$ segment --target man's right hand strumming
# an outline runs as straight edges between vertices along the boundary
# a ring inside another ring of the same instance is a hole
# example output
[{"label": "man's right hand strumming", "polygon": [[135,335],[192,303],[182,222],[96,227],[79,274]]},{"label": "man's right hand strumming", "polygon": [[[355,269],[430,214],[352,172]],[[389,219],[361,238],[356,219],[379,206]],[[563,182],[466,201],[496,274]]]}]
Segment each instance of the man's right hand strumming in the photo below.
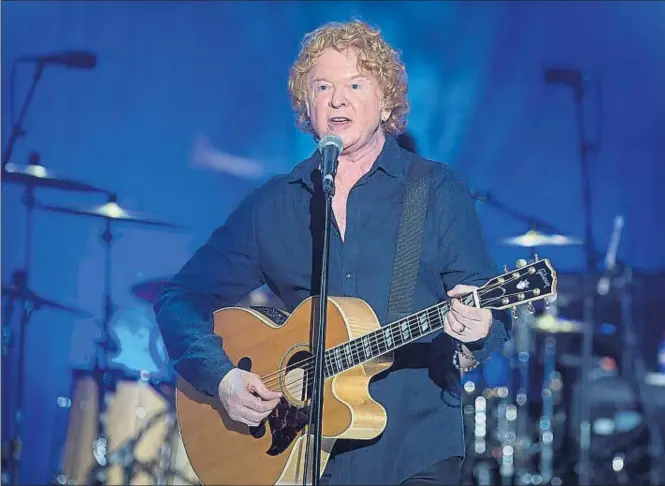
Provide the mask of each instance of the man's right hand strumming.
[{"label": "man's right hand strumming", "polygon": [[268,389],[257,375],[235,367],[223,377],[218,388],[219,397],[230,418],[250,426],[258,426],[278,404],[282,394]]}]

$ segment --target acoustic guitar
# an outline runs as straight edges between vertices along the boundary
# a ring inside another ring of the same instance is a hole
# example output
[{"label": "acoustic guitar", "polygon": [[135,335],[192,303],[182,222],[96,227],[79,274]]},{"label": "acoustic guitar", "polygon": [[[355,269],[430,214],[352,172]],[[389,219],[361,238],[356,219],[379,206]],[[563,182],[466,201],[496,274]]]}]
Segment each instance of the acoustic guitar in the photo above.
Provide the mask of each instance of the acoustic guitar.
[{"label": "acoustic guitar", "polygon": [[[310,297],[302,302],[291,314],[268,307],[229,307],[214,312],[214,332],[223,338],[225,351],[237,367],[258,374],[266,386],[283,394],[280,403],[259,427],[250,427],[230,419],[218,399],[198,392],[183,379],[179,379],[176,400],[177,418],[186,453],[193,469],[204,485],[303,484],[308,417],[309,390],[307,386],[313,376],[312,327],[318,315],[317,297]],[[382,327],[373,309],[361,299],[346,297],[328,297],[320,471],[322,475],[333,446],[338,439],[373,439],[381,434],[387,423],[387,412],[369,393],[369,380],[392,365],[392,351],[442,329],[450,303],[445,301]],[[538,259],[528,264],[522,259],[517,268],[492,279],[483,286],[463,296],[463,303],[489,309],[513,309],[526,304],[533,313],[533,302],[556,294],[557,274],[548,259]]]}]

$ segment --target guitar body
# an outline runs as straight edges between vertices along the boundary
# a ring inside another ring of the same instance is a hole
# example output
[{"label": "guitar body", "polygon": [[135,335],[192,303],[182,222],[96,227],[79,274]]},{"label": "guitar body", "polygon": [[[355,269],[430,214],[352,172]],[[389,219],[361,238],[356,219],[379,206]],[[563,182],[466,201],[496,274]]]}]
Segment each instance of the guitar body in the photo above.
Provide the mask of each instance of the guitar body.
[{"label": "guitar body", "polygon": [[[303,484],[308,414],[308,395],[303,384],[303,361],[312,357],[311,335],[318,312],[318,297],[313,297],[304,301],[289,315],[275,310],[271,313],[248,308],[232,307],[217,311],[214,316],[214,332],[223,338],[225,351],[235,365],[259,375],[268,387],[283,393],[283,399],[262,427],[252,428],[230,419],[218,400],[199,393],[183,379],[179,379],[176,403],[179,426],[187,456],[200,481],[204,484],[224,485]],[[382,433],[387,423],[386,410],[369,395],[369,383],[372,378],[392,365],[392,354],[388,354],[349,369],[325,380],[322,426],[321,475],[336,439],[373,439]],[[344,297],[329,297],[327,311],[326,350],[360,337],[381,327],[370,305],[359,299]]]}]

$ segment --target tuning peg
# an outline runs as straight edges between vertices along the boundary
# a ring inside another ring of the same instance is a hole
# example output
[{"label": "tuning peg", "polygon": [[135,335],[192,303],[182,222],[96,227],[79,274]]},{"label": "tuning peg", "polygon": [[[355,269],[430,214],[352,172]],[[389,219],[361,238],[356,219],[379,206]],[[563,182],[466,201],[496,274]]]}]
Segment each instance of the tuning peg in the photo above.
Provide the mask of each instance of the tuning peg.
[{"label": "tuning peg", "polygon": [[507,264],[506,266],[504,263],[503,268],[504,273],[508,273],[509,271],[508,266],[507,268]]},{"label": "tuning peg", "polygon": [[533,259],[534,263],[539,261],[539,259],[538,254],[534,253],[533,255]]},{"label": "tuning peg", "polygon": [[543,299],[544,301],[544,305],[545,309],[549,309],[550,307],[550,302],[548,298],[547,297]]},{"label": "tuning peg", "polygon": [[511,310],[511,315],[513,319],[514,320],[516,320],[520,317],[519,316],[516,305],[515,307],[514,305]]},{"label": "tuning peg", "polygon": [[526,266],[528,262],[524,259],[518,259],[516,263],[516,268],[522,268]]},{"label": "tuning peg", "polygon": [[535,309],[530,301],[527,305],[527,309],[528,313],[532,315],[535,314]]}]

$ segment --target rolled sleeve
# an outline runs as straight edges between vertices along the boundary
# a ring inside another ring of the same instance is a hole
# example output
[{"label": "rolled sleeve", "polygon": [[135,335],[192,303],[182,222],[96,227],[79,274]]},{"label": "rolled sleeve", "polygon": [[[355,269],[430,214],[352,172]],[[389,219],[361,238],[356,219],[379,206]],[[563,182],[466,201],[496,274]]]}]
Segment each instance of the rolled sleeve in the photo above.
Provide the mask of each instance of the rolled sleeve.
[{"label": "rolled sleeve", "polygon": [[261,190],[257,189],[244,199],[223,225],[216,229],[204,245],[198,249],[169,283],[165,285],[154,304],[156,318],[171,364],[182,377],[198,390],[215,397],[222,377],[235,366],[224,351],[222,339],[214,333],[212,313],[221,308],[234,305],[251,291],[264,283],[257,250],[255,225],[257,208],[261,200]]}]

